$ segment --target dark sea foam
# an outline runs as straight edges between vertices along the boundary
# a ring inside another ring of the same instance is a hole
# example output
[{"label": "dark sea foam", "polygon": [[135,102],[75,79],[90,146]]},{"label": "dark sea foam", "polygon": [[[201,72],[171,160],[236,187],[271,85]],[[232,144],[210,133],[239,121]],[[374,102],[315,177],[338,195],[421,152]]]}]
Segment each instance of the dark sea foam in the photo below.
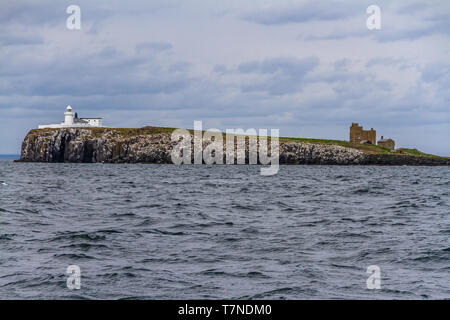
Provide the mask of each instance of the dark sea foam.
[{"label": "dark sea foam", "polygon": [[[259,166],[185,166],[163,165],[49,164],[16,163],[0,161],[0,298],[48,299],[63,298],[111,299],[122,298],[158,299],[225,298],[278,299],[342,298],[411,299],[431,299],[450,298],[450,169],[446,167],[388,167],[282,166],[278,175],[269,177],[259,176]],[[66,286],[68,265],[78,265],[81,269],[81,289],[71,291]],[[381,268],[381,290],[366,289],[367,268],[372,264]]]}]

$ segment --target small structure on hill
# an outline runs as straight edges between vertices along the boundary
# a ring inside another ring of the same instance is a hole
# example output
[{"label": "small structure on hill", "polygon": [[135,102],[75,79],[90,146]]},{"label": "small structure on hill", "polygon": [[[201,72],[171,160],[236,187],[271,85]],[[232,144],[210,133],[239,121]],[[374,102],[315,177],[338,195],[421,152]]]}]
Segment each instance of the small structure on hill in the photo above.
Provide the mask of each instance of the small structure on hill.
[{"label": "small structure on hill", "polygon": [[[357,123],[352,123],[350,130],[350,142],[362,144],[365,143],[376,145],[376,131],[372,128],[369,130],[364,130],[362,126]],[[378,142],[378,145],[387,148],[391,150],[395,150],[395,143],[393,139],[387,138],[386,140],[382,135],[381,138]]]},{"label": "small structure on hill", "polygon": [[357,123],[352,123],[351,127],[350,128],[350,142],[359,143],[367,143],[375,145],[376,143],[376,132],[372,127],[371,130],[364,130],[362,126],[361,126]]},{"label": "small structure on hill", "polygon": [[56,128],[79,127],[102,127],[102,118],[78,118],[78,113],[72,113],[72,108],[70,105],[66,108],[66,112],[64,114],[64,121],[60,124],[39,125],[38,127],[39,129],[50,128]]},{"label": "small structure on hill", "polygon": [[389,149],[392,150],[396,149],[395,148],[395,144],[394,140],[389,138],[387,139],[385,139],[382,135],[381,138],[378,142],[378,145]]}]

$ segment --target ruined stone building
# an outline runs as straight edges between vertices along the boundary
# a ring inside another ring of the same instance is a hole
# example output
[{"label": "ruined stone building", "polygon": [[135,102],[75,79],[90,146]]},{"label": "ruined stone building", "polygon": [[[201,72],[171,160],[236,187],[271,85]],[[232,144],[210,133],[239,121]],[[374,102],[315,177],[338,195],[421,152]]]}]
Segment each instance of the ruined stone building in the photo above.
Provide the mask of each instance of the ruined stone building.
[{"label": "ruined stone building", "polygon": [[389,138],[387,139],[385,139],[382,135],[381,138],[378,142],[378,145],[381,146],[382,146],[391,150],[394,150],[395,148],[395,144],[394,140]]},{"label": "ruined stone building", "polygon": [[[350,130],[350,142],[357,143],[367,143],[371,144],[376,145],[376,131],[372,128],[369,130],[364,130],[362,126],[357,123],[352,123]],[[382,136],[380,140],[378,141],[378,145],[387,148],[391,150],[395,150],[395,143],[393,139],[388,138],[386,139]]]},{"label": "ruined stone building", "polygon": [[359,143],[369,143],[375,145],[376,143],[376,132],[372,127],[371,130],[363,130],[363,127],[358,125],[358,123],[352,123],[351,127],[350,128],[350,142]]}]

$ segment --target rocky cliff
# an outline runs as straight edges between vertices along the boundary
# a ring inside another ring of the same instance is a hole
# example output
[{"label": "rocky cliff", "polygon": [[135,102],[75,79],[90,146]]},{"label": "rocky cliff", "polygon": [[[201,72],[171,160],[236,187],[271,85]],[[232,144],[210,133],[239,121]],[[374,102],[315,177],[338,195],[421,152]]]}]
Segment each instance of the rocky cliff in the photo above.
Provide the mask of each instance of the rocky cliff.
[{"label": "rocky cliff", "polygon": [[[31,130],[25,138],[22,145],[20,162],[59,162],[92,163],[98,162],[109,163],[172,163],[171,152],[177,142],[171,141],[171,133],[173,129],[151,127],[135,129],[95,128],[84,129],[76,128]],[[339,165],[450,165],[450,158],[413,156],[392,154],[380,154],[368,153],[352,148],[335,145],[285,141],[281,138],[279,147],[280,155],[280,164],[316,164]],[[246,146],[248,152],[248,142]]]}]

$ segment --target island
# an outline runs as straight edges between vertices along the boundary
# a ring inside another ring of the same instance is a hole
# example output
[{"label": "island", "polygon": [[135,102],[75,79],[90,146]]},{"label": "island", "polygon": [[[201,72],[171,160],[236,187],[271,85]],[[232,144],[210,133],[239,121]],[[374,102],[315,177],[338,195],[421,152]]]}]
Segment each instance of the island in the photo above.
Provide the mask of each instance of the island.
[{"label": "island", "polygon": [[[22,144],[20,162],[42,162],[53,163],[58,162],[81,163],[144,163],[167,164],[173,163],[171,157],[172,148],[178,143],[170,138],[175,128],[169,128],[149,126],[141,128],[127,128],[87,127],[69,127],[34,129],[27,134]],[[401,165],[424,166],[450,166],[450,158],[437,156],[423,153],[415,149],[399,149],[393,150],[386,146],[373,144],[368,141],[358,142],[349,141],[279,137],[279,164],[329,165]],[[188,131],[193,134],[192,130]]]},{"label": "island", "polygon": [[[182,138],[176,139],[171,135],[178,129],[149,126],[138,128],[111,128],[103,126],[101,118],[80,118],[69,104],[64,113],[64,121],[59,124],[40,125],[27,134],[22,144],[20,160],[16,162],[79,163],[140,163],[173,164],[172,153]],[[377,132],[372,128],[366,131],[357,123],[351,123],[349,141],[279,137],[278,144],[278,164],[344,165],[404,165],[427,166],[450,166],[450,158],[423,153],[415,149],[395,148],[395,143],[393,139],[381,137],[377,144],[376,138]],[[243,163],[261,164],[260,157],[272,156],[272,146],[271,139],[248,134],[238,134],[229,136],[222,133],[216,133],[224,141],[230,137],[229,149],[225,142],[217,149],[222,151],[223,159],[218,152],[216,164]],[[194,159],[196,150],[201,153],[213,140],[203,140],[204,132],[201,128],[196,131],[184,130],[186,141],[184,147],[188,158]],[[238,145],[242,147],[242,153],[238,154],[236,150]],[[204,159],[198,159],[197,163],[204,163]],[[201,135],[201,143],[197,139]],[[192,138],[196,134],[197,140]],[[250,150],[254,150],[251,157]],[[194,141],[198,142],[194,147]]]}]

